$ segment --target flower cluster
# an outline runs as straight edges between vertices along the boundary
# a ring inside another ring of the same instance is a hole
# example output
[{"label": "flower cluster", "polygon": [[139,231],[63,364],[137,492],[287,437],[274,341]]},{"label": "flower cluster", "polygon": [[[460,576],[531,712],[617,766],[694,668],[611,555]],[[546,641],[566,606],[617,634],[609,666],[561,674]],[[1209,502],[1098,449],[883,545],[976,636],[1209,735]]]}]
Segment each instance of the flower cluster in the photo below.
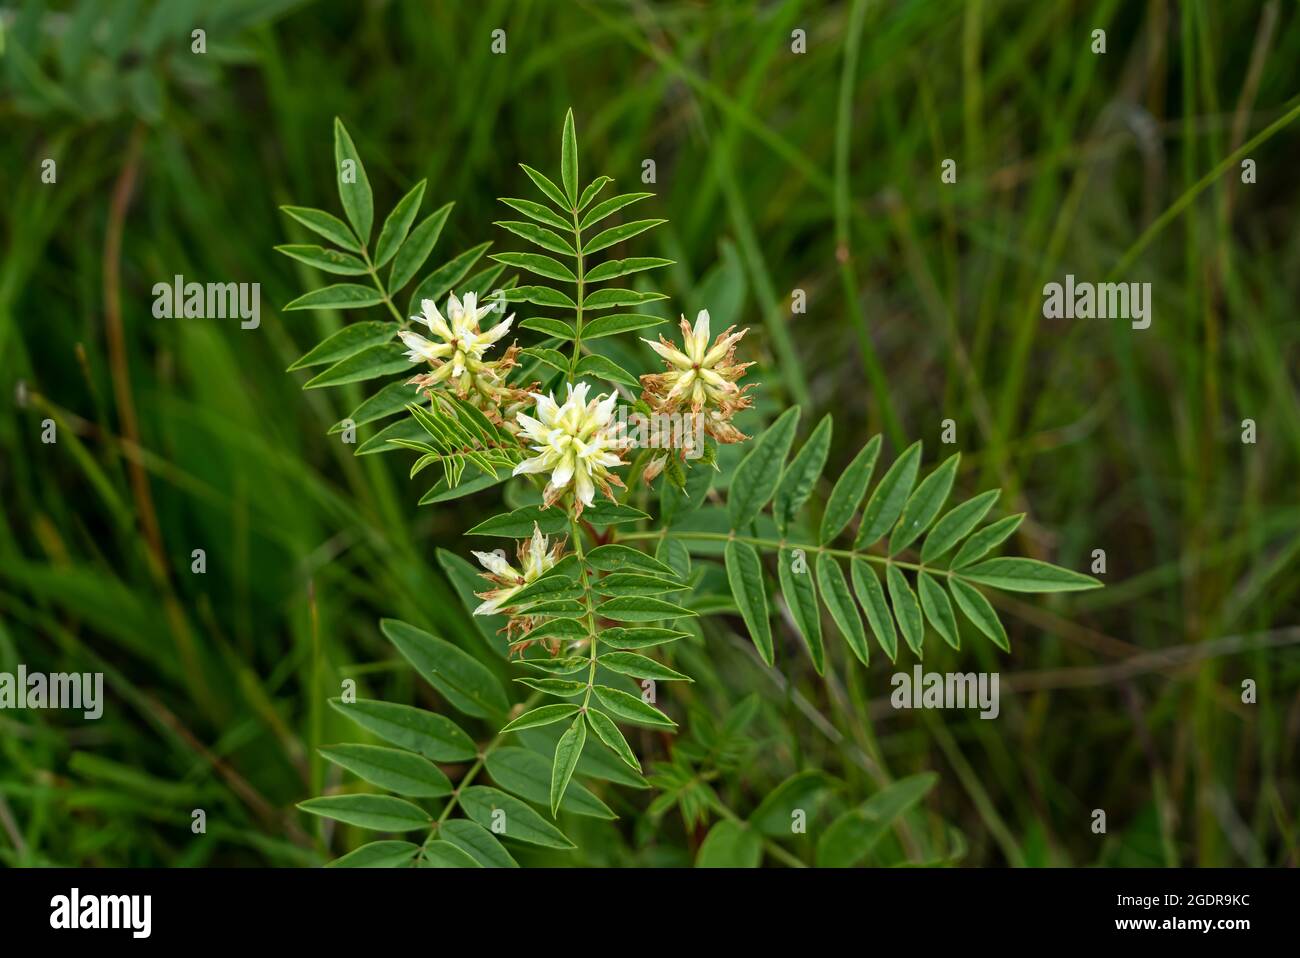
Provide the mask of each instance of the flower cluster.
[{"label": "flower cluster", "polygon": [[[500,552],[473,552],[474,556],[488,571],[481,576],[492,583],[494,588],[477,594],[483,601],[473,612],[477,615],[509,614],[506,631],[508,638],[528,632],[537,624],[534,616],[529,616],[524,609],[512,608],[511,597],[552,569],[562,554],[565,542],[562,537],[551,544],[535,522],[532,537],[519,543],[517,554],[520,569],[516,569]],[[522,651],[526,644],[514,643],[511,650]],[[553,655],[559,648],[551,648]]]},{"label": "flower cluster", "polygon": [[520,412],[516,417],[521,429],[520,439],[528,444],[535,455],[520,462],[514,469],[514,475],[551,472],[543,494],[545,506],[553,505],[570,486],[574,488],[576,512],[580,514],[583,507],[592,505],[597,486],[610,500],[614,498],[611,485],[623,486],[622,481],[609,470],[625,464],[621,453],[632,443],[625,433],[625,424],[614,417],[617,394],[611,393],[588,400],[589,385],[585,383],[574,385],[569,383],[564,404],[557,403],[553,395],[532,394],[536,404],[536,418]]},{"label": "flower cluster", "polygon": [[452,292],[446,306],[447,318],[443,317],[432,299],[421,300],[421,315],[411,317],[412,321],[426,326],[437,339],[431,339],[413,331],[403,330],[398,334],[408,348],[407,357],[411,362],[428,362],[433,368],[433,372],[416,376],[409,382],[428,392],[443,383],[460,398],[469,401],[495,421],[511,425],[514,413],[527,406],[527,391],[507,385],[507,376],[517,364],[518,347],[513,345],[498,359],[490,362],[484,358],[487,351],[509,331],[513,321],[513,314],[484,332],[479,324],[495,308],[491,305],[478,306],[475,293],[466,293],[462,301]]},{"label": "flower cluster", "polygon": [[[736,345],[749,330],[733,331],[735,327],[729,327],[710,344],[710,317],[707,310],[700,310],[693,329],[684,316],[680,319],[684,345],[679,349],[661,335],[658,342],[643,340],[665,360],[666,372],[642,375],[643,399],[655,413],[675,413],[687,407],[695,415],[703,416],[703,431],[722,444],[741,442],[748,438],[730,422],[736,413],[752,406],[752,400],[746,394],[753,384],[741,387],[736,384],[753,362],[737,363],[735,357]],[[664,467],[667,457],[661,456],[652,461],[645,473],[647,479],[653,479]]]}]

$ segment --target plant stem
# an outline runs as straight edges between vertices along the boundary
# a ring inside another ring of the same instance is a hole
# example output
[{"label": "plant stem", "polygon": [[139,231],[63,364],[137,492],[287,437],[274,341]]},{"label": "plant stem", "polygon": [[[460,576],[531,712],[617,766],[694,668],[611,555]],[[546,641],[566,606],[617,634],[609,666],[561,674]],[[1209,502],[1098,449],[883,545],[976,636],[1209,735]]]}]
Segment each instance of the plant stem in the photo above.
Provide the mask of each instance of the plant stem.
[{"label": "plant stem", "polygon": [[[456,786],[422,845],[419,857],[423,857],[424,850],[437,835],[437,827],[447,820],[458,803],[462,790],[472,783],[484,766],[487,756],[499,746],[506,733],[498,732],[483,749],[476,760]],[[523,711],[527,711],[542,698],[542,692],[535,692],[522,703]]]},{"label": "plant stem", "polygon": [[571,382],[576,374],[576,369],[581,353],[581,343],[583,327],[583,306],[585,290],[585,282],[584,259],[582,250],[581,231],[579,227],[578,211],[576,206],[572,209],[574,229],[574,244],[577,256],[577,294],[576,303],[575,334],[568,378]]},{"label": "plant stem", "polygon": [[405,322],[393,303],[385,287],[381,282],[378,276],[377,271],[370,258],[366,246],[362,243],[361,252],[370,277],[376,288],[380,293],[383,301],[395,320],[401,323]]},{"label": "plant stem", "polygon": [[592,694],[597,664],[597,640],[593,614],[591,607],[591,588],[585,561],[585,555],[582,543],[581,532],[571,501],[570,505],[569,518],[572,534],[574,551],[578,558],[582,585],[587,609],[584,619],[588,633],[589,649],[589,665],[587,686],[582,703],[580,714],[585,715]]}]

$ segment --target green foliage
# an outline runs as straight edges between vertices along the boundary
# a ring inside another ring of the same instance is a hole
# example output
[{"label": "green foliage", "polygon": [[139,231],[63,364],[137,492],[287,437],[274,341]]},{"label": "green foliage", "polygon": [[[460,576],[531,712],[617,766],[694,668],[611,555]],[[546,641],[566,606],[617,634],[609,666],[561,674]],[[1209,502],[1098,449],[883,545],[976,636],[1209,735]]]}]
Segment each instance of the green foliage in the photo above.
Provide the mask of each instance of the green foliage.
[{"label": "green foliage", "polygon": [[[1278,864],[1293,860],[1293,735],[1287,716],[1299,571],[1293,486],[1300,448],[1294,370],[1293,181],[1276,175],[1295,151],[1294,28],[1251,4],[1080,8],[991,1],[953,15],[941,5],[848,3],[819,10],[806,55],[788,56],[785,41],[808,4],[532,5],[520,21],[482,4],[445,4],[436,23],[419,5],[253,0],[230,3],[11,3],[0,61],[7,248],[0,269],[0,388],[13,399],[0,419],[0,668],[105,671],[106,715],[91,726],[52,711],[0,715],[0,860],[6,865],[315,865],[353,850],[414,861],[425,832],[379,833],[295,810],[302,796],[378,790],[317,751],[339,743],[397,747],[432,761],[456,784],[533,692],[514,677],[585,679],[580,618],[552,616],[562,653],[550,665],[506,665],[503,616],[470,616],[485,585],[468,552],[516,543],[463,533],[494,514],[537,506],[541,496],[506,468],[432,459],[391,439],[442,446],[406,408],[419,400],[392,350],[379,350],[299,390],[338,361],[398,342],[388,308],[273,310],[334,283],[376,290],[365,263],[337,189],[331,117],[345,117],[373,193],[368,254],[401,318],[472,262],[454,290],[544,284],[576,303],[575,284],[486,258],[486,251],[546,256],[576,275],[576,260],[489,225],[524,220],[573,243],[559,122],[572,101],[581,136],[578,218],[585,238],[636,219],[669,221],[589,257],[584,283],[672,298],[584,311],[582,344],[633,375],[653,367],[637,336],[673,335],[679,312],[752,328],[740,351],[762,388],[735,425],[755,437],[793,403],[835,420],[825,468],[783,535],[765,507],[741,536],[851,552],[868,491],[914,438],[926,439],[918,481],[956,448],[964,453],[949,498],[926,534],[889,556],[890,528],[860,557],[806,552],[822,614],[826,677],[818,676],[780,591],[779,546],[755,546],[777,669],[762,666],[727,578],[728,490],[750,443],[716,449],[684,471],[687,495],[634,481],[620,499],[650,518],[582,529],[589,556],[600,539],[662,561],[689,590],[652,594],[699,614],[689,619],[599,627],[606,649],[639,653],[694,680],[658,682],[656,707],[679,724],[675,734],[619,721],[618,737],[648,777],[687,759],[698,730],[756,691],[744,763],[690,766],[740,822],[791,774],[817,767],[837,777],[804,835],[765,839],[762,864],[812,864],[829,825],[895,783],[932,768],[940,783],[886,829],[858,864]],[[574,719],[510,732],[491,754],[522,747],[546,766],[539,800],[518,795],[579,848],[551,849],[496,836],[454,807],[425,858],[465,863],[445,846],[503,865],[688,866],[726,813],[710,805],[695,827],[645,810],[660,795],[599,731],[599,704],[557,818],[548,804],[554,746]],[[923,609],[925,668],[1001,670],[1003,720],[889,709],[890,659],[877,650],[898,630],[881,561],[895,560]],[[397,618],[463,650],[492,671],[512,710],[482,719],[459,712],[373,626]],[[1068,272],[1154,282],[1158,309],[1149,331],[1042,319],[1041,285]],[[183,273],[187,280],[261,282],[262,328],[149,316],[150,284]],[[968,576],[973,624],[947,571],[1019,554],[1086,571],[1105,549],[1107,590],[1026,596]],[[512,335],[533,348],[511,382],[558,386],[572,359],[574,309],[520,305]],[[381,263],[383,227],[422,177],[429,183],[398,251]],[[939,528],[983,489],[997,497],[942,552]],[[1078,825],[1080,795],[1110,811],[1113,835],[1103,841]],[[846,466],[874,434],[884,435],[857,497]],[[620,816],[608,821],[565,809],[580,784]],[[324,236],[275,204],[328,208]],[[1109,28],[1110,54],[1094,58],[1077,40],[1096,24]],[[402,714],[358,711],[382,702],[454,724],[455,734]],[[510,57],[470,39],[510,26]],[[513,159],[540,160],[559,205]],[[999,620],[1014,653],[1005,656],[978,626]],[[638,694],[636,677],[607,670],[596,682]],[[939,415],[955,420],[956,446],[936,446]],[[1115,98],[1141,105],[1139,124],[1117,121]],[[957,157],[958,183],[940,183],[936,164]],[[1243,156],[1259,164],[1259,186],[1239,181]],[[1259,444],[1242,445],[1237,425],[1258,420]],[[207,28],[208,54],[190,52],[193,25]],[[190,809],[210,809],[207,834],[191,831]],[[1259,683],[1258,703],[1237,704],[1244,679]],[[45,156],[58,160],[58,184],[38,179]],[[449,799],[408,798],[437,818]],[[40,444],[44,419],[58,422],[58,444]],[[190,572],[194,548],[207,550],[208,574]],[[645,157],[658,161],[658,185],[641,182]],[[795,286],[807,292],[806,314],[786,301]],[[484,765],[473,780],[509,793]],[[948,642],[944,599],[963,645]]]},{"label": "green foliage", "polygon": [[[960,456],[953,455],[917,484],[922,445],[914,442],[891,464],[868,497],[870,475],[881,445],[880,435],[872,438],[835,482],[821,521],[820,544],[758,538],[743,534],[777,489],[773,512],[778,530],[787,530],[805,500],[793,491],[811,486],[824,464],[823,446],[830,424],[825,419],[787,466],[786,462],[799,412],[794,407],[761,436],[738,467],[728,497],[732,531],[727,537],[726,561],[731,590],[755,646],[764,661],[772,662],[771,605],[763,580],[759,549],[775,551],[781,591],[819,673],[825,667],[816,581],[821,585],[820,599],[854,653],[865,665],[868,657],[857,609],[850,600],[840,560],[850,561],[855,592],[879,645],[891,661],[896,660],[898,632],[917,656],[922,656],[925,620],[951,647],[961,647],[956,621],[943,586],[947,586],[965,617],[1006,652],[1010,648],[995,609],[974,585],[1021,592],[1077,591],[1101,587],[1096,578],[1034,559],[997,558],[975,563],[1011,535],[1022,516],[1007,517],[975,531],[1000,493],[993,489],[957,505],[936,521],[954,485]],[[865,495],[866,500],[851,550],[831,546]],[[922,535],[919,563],[901,558]],[[962,546],[949,564],[935,564],[960,542]],[[887,554],[868,552],[889,534]],[[873,565],[883,566],[887,590],[883,591]],[[915,590],[906,573],[916,578]]]},{"label": "green foliage", "polygon": [[[448,203],[431,213],[412,229],[424,198],[427,180],[419,180],[388,213],[373,247],[370,242],[374,218],[373,191],[362,159],[342,120],[334,118],[334,157],[338,196],[348,222],[320,209],[288,205],[280,207],[289,217],[346,252],[305,244],[279,245],[275,250],[327,273],[368,277],[369,283],[335,283],[304,293],[283,306],[284,310],[360,310],[383,305],[389,316],[378,320],[358,320],[337,330],[291,365],[290,370],[330,364],[305,384],[304,388],[330,387],[387,378],[411,368],[401,345],[390,342],[412,323],[399,312],[394,300],[425,266],[455,204]],[[482,293],[501,277],[499,268],[468,275],[490,244],[486,243],[460,253],[426,274],[411,296],[410,309],[418,312],[422,299],[439,300],[454,288]],[[428,462],[442,461],[449,477],[463,475],[464,458],[474,458],[470,452],[461,453],[456,443],[470,433],[469,446],[496,441],[493,427],[481,431],[468,422],[464,402],[430,413],[448,426],[437,435],[414,410],[411,417],[442,443],[442,451],[430,449]],[[379,421],[421,402],[413,388],[391,381],[383,385],[334,428],[339,432],[349,421],[354,427]],[[486,476],[495,473],[481,458],[474,460]],[[395,402],[381,397],[396,389]],[[390,261],[386,279],[380,272]],[[394,436],[384,436],[390,449]]]}]

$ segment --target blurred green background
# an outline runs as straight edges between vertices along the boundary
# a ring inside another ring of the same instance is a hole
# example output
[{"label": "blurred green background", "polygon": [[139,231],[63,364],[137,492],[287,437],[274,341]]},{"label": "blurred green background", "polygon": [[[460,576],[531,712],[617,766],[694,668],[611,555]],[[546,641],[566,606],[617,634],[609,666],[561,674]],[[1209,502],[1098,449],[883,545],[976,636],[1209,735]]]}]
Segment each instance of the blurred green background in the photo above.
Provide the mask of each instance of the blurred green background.
[{"label": "blurred green background", "polygon": [[[1006,657],[984,643],[927,656],[926,668],[1000,670],[1003,714],[894,712],[884,657],[864,669],[840,656],[821,681],[786,623],[775,673],[756,664],[734,618],[714,619],[690,655],[692,735],[757,694],[740,765],[712,784],[736,808],[751,808],[792,772],[822,768],[860,800],[891,778],[933,769],[940,784],[871,860],[991,865],[1295,865],[1300,854],[1300,396],[1300,206],[1300,17],[1291,2],[325,2],[0,2],[0,221],[5,247],[0,273],[0,669],[104,671],[108,702],[96,723],[57,711],[0,712],[0,861],[10,865],[317,865],[360,841],[294,810],[294,802],[340,784],[314,747],[356,735],[324,702],[352,677],[365,695],[440,707],[377,632],[379,616],[402,617],[477,651],[484,643],[435,554],[469,555],[463,529],[499,507],[497,494],[422,508],[406,455],[359,456],[326,431],[366,394],[359,388],[301,391],[308,374],[284,369],[344,318],[277,308],[326,279],[270,249],[305,237],[276,207],[286,202],[336,211],[331,118],[344,119],[365,161],[381,216],[420,176],[430,179],[425,208],[456,201],[433,262],[487,239],[509,250],[497,196],[532,196],[518,162],[553,171],[564,110],[574,107],[585,169],[639,190],[644,159],[656,161],[654,215],[670,219],[643,253],[677,260],[660,280],[675,312],[722,305],[754,330],[745,346],[763,386],[758,419],[800,401],[805,429],[834,412],[831,476],[878,430],[890,456],[918,437],[935,462],[943,419],[955,420],[963,495],[1002,484],[1004,509],[1028,511],[1015,551],[1084,569],[1105,549],[1104,591],[1000,602],[1014,648]],[[551,864],[688,865],[704,831],[645,813],[649,792],[601,787],[620,820],[567,824],[581,852],[527,859]],[[1066,276],[1151,282],[1154,322],[1042,319],[1042,285]],[[262,324],[153,318],[151,286],[178,273],[193,281],[261,283]],[[649,734],[634,744],[651,760],[672,745]],[[207,834],[191,833],[191,809],[206,809]],[[957,183],[939,182],[943,159],[956,159]],[[1092,810],[1107,811],[1107,835],[1092,833]],[[192,29],[206,30],[206,54],[191,53]],[[1257,183],[1241,183],[1243,157],[1255,161]],[[191,550],[202,548],[207,574],[191,573]],[[1242,419],[1256,422],[1257,443],[1242,443]],[[506,53],[490,52],[494,29],[506,30]],[[1092,30],[1106,30],[1106,53],[1092,53]],[[40,441],[44,419],[57,423],[57,443]],[[57,182],[41,182],[44,159],[57,161]]]}]

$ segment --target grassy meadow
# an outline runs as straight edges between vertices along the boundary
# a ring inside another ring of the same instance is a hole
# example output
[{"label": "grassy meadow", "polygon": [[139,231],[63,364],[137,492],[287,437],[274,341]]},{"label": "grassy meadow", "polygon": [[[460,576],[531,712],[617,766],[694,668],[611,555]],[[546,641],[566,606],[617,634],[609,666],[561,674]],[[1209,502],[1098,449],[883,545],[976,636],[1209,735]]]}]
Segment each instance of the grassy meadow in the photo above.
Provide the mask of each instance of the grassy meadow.
[{"label": "grassy meadow", "polygon": [[[827,475],[835,476],[876,432],[890,458],[921,438],[927,466],[960,449],[959,493],[1002,487],[997,515],[1026,511],[1015,551],[1087,572],[1104,549],[1104,590],[998,600],[1012,647],[928,645],[926,670],[999,672],[1001,715],[893,709],[890,676],[916,659],[860,665],[838,645],[820,678],[785,615],[776,617],[777,668],[759,663],[736,615],[718,615],[678,655],[696,682],[674,699],[679,736],[642,732],[632,743],[650,768],[685,743],[716,758],[716,774],[675,784],[676,804],[654,805],[661,791],[586,780],[618,819],[560,815],[579,852],[519,851],[523,865],[689,866],[708,828],[692,790],[705,787],[743,815],[794,773],[816,769],[838,782],[822,812],[831,815],[901,777],[934,772],[938,784],[873,847],[869,863],[975,866],[1294,865],[1300,863],[1300,156],[1300,11],[1288,1],[665,2],[236,0],[121,3],[0,1],[0,404],[0,670],[104,672],[105,714],[96,722],[62,711],[0,711],[0,862],[10,866],[318,866],[368,839],[294,808],[305,797],[354,785],[316,751],[356,732],[327,702],[349,678],[364,696],[440,709],[440,701],[379,634],[378,619],[394,616],[443,636],[510,678],[463,604],[467,527],[502,509],[499,490],[430,507],[406,453],[360,454],[329,430],[368,395],[362,384],[303,390],[311,372],[285,370],[347,316],[280,308],[327,278],[272,248],[310,238],[279,206],[315,206],[338,214],[331,124],[342,118],[364,159],[381,218],[418,178],[427,178],[426,209],[455,201],[432,262],[484,241],[515,250],[498,197],[532,196],[520,161],[553,173],[565,110],[574,109],[585,169],[614,176],[618,190],[654,190],[643,215],[667,218],[641,252],[675,261],[657,277],[667,317],[709,307],[716,323],[752,326],[741,350],[762,385],[742,427],[752,433],[794,403],[803,407],[802,436],[828,411],[836,417]],[[1043,286],[1066,278],[1151,283],[1151,323],[1044,317]],[[260,283],[261,320],[156,318],[153,286],[179,275],[198,282]],[[813,826],[769,863],[812,864]]]}]

